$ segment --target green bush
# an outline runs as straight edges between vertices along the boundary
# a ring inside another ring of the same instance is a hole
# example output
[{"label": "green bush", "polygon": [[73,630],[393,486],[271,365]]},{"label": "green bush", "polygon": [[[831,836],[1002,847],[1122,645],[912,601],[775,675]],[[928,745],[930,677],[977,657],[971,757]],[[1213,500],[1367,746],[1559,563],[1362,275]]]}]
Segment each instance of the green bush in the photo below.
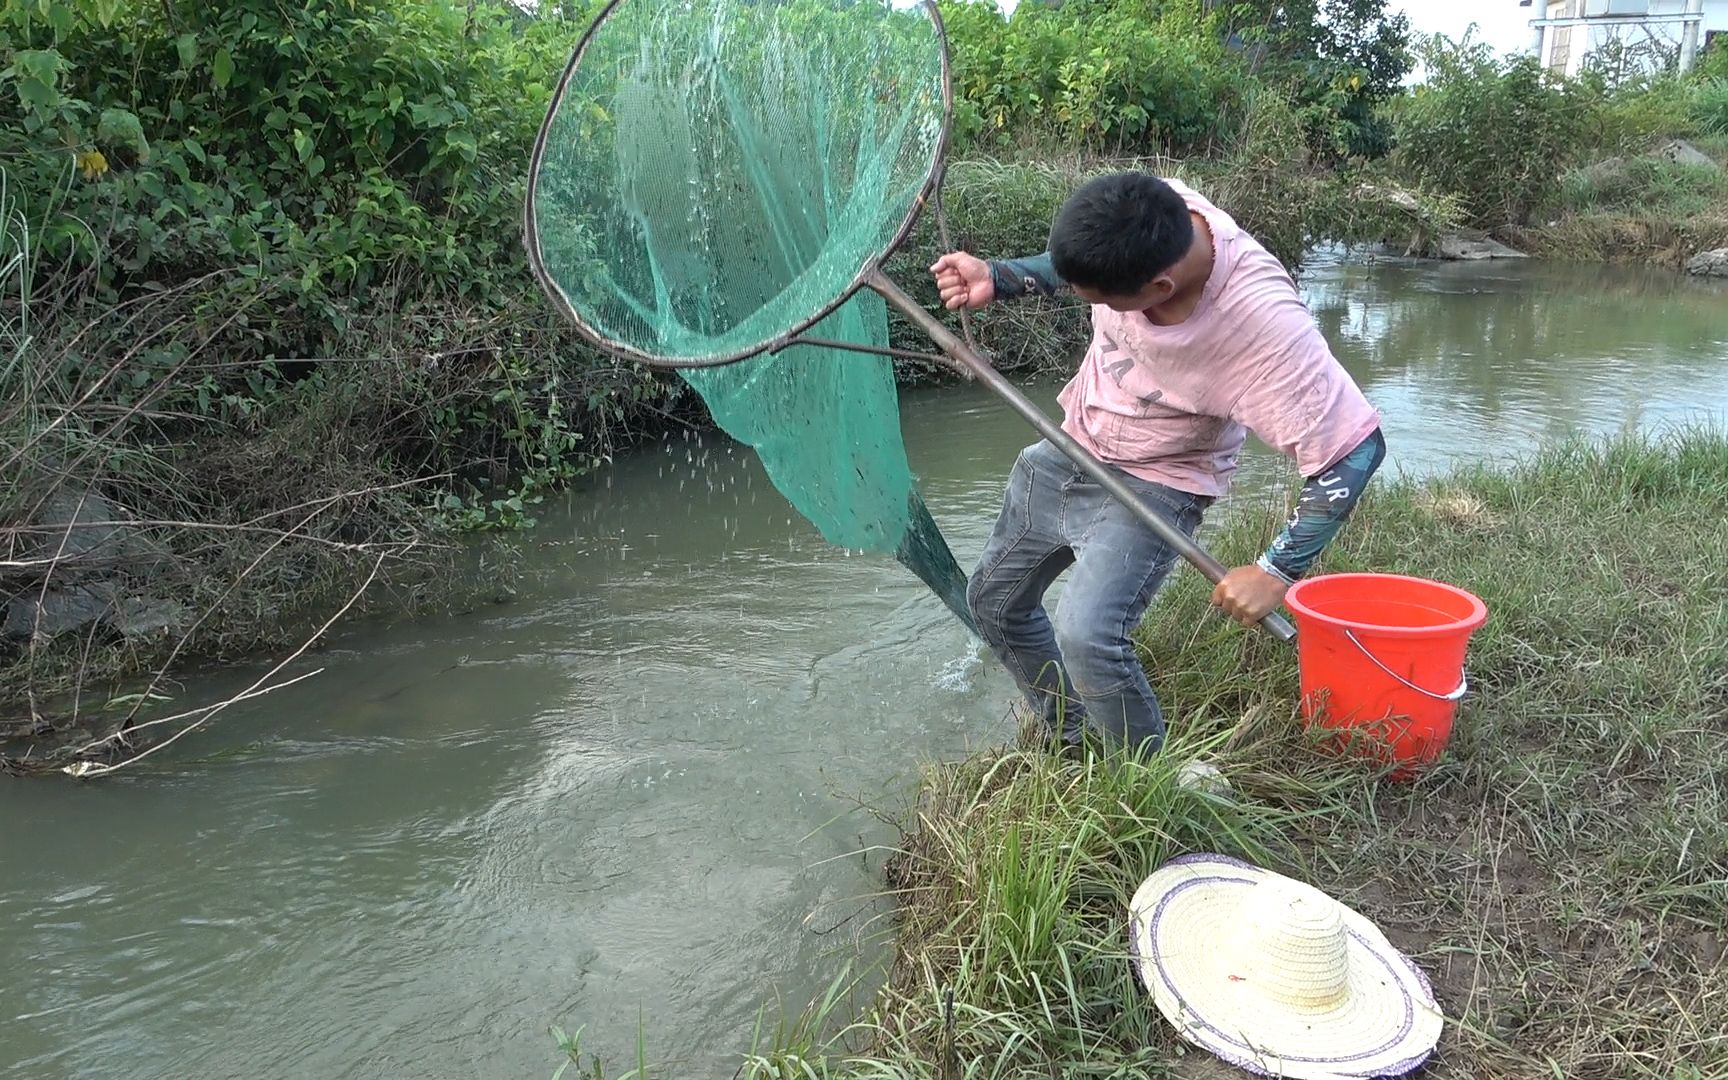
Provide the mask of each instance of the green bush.
[{"label": "green bush", "polygon": [[1398,93],[1414,62],[1410,50],[1408,17],[1387,13],[1385,0],[1239,0],[1219,7],[1224,14],[1227,36],[1254,51],[1252,71],[1256,81],[1291,102],[1311,153],[1331,164],[1352,158],[1379,158],[1390,148],[1390,130],[1378,106]]},{"label": "green bush", "polygon": [[[1702,81],[1697,86],[1689,104],[1688,115],[1693,124],[1704,133],[1721,136],[1728,136],[1728,75]],[[1728,55],[1728,49],[1722,49],[1723,54]]]},{"label": "green bush", "polygon": [[1728,36],[1717,38],[1715,42],[1700,54],[1694,74],[1705,79],[1715,78],[1720,79],[1728,79]]},{"label": "green bush", "polygon": [[948,30],[956,83],[955,136],[960,147],[1003,148],[1051,143],[1102,150],[1198,147],[1217,132],[1242,89],[1244,74],[1225,48],[1217,18],[1203,13],[1200,0],[1169,0],[1158,4],[1075,0],[1058,8],[1025,3],[1008,19],[988,0],[946,0],[941,9]]},{"label": "green bush", "polygon": [[237,288],[268,297],[268,314],[247,327],[265,351],[294,354],[324,346],[375,293],[404,285],[474,300],[501,300],[522,287],[518,215],[524,155],[575,27],[552,20],[524,20],[505,5],[397,4],[376,0],[238,0],[220,5],[119,0],[93,4],[48,0],[10,7],[3,46],[10,59],[11,93],[0,95],[0,150],[41,216],[38,239],[50,260],[88,264],[111,299],[141,288],[163,288],[214,270],[237,272]]},{"label": "green bush", "polygon": [[[395,411],[378,431],[375,452],[402,473],[449,472],[460,478],[436,498],[462,524],[515,520],[520,498],[603,461],[618,416],[659,392],[655,382],[587,348],[549,312],[527,268],[520,237],[527,156],[555,79],[586,20],[530,17],[510,4],[367,0],[245,0],[213,5],[180,0],[40,0],[0,14],[0,154],[31,221],[41,268],[98,311],[170,291],[195,320],[218,328],[201,347],[224,362],[189,366],[186,334],[146,325],[125,377],[105,392],[120,406],[148,398],[155,408],[256,433],[324,408],[318,397],[337,391],[388,400]],[[364,372],[334,378],[326,359],[368,358]],[[69,301],[58,310],[71,323],[94,317]],[[398,398],[417,386],[431,395],[423,402]]]},{"label": "green bush", "polygon": [[1424,51],[1433,77],[1413,91],[1396,112],[1398,166],[1408,175],[1441,192],[1458,196],[1471,223],[1487,226],[1523,222],[1555,180],[1558,172],[1578,151],[1592,119],[1592,102],[1579,90],[1553,78],[1530,55],[1498,59],[1484,45],[1454,45],[1437,36]]},{"label": "green bush", "polygon": [[959,148],[985,151],[1049,147],[1107,153],[1214,152],[1244,124],[1247,97],[1257,89],[1270,89],[1291,101],[1312,148],[1331,160],[1382,153],[1389,140],[1374,106],[1394,91],[1410,66],[1405,19],[1385,14],[1385,0],[1307,0],[1297,4],[1248,2],[1224,5],[1193,0],[1072,0],[1057,6],[1024,2],[1007,18],[991,0],[943,0],[956,77],[956,135]]},{"label": "green bush", "polygon": [[1593,74],[1586,74],[1575,84],[1574,92],[1598,103],[1593,111],[1594,139],[1604,150],[1637,152],[1649,149],[1660,140],[1693,134],[1696,125],[1689,113],[1698,91],[1698,84],[1669,74],[1628,82],[1612,90]]}]

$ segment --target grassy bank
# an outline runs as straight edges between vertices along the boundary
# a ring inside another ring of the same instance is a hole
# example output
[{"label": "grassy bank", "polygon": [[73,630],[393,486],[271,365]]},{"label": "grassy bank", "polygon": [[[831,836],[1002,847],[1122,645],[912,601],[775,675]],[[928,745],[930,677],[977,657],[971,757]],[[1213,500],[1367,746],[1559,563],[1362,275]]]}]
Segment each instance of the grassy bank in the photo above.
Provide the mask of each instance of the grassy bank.
[{"label": "grassy bank", "polygon": [[[1446,760],[1417,784],[1396,785],[1311,749],[1295,723],[1296,669],[1290,650],[1220,624],[1196,575],[1183,573],[1145,623],[1139,641],[1173,723],[1174,744],[1152,764],[1064,768],[1042,753],[1012,748],[930,769],[888,878],[901,903],[898,950],[887,985],[861,1019],[831,1041],[813,1039],[809,1022],[745,1064],[744,1076],[951,1078],[1229,1076],[1201,1054],[1185,1054],[1129,968],[1124,908],[1135,886],[1166,858],[1192,850],[1239,853],[1313,881],[1372,918],[1430,974],[1449,1021],[1430,1076],[1717,1077],[1728,1058],[1728,813],[1721,772],[1728,706],[1728,435],[1697,431],[1663,441],[1561,446],[1513,468],[1380,486],[1366,500],[1324,567],[1430,575],[1477,591],[1492,612],[1469,655],[1471,685]],[[1215,542],[1225,561],[1249,558],[1279,524],[1271,509],[1237,519]],[[1233,802],[1176,786],[1175,771],[1195,755],[1220,763],[1237,792]]]},{"label": "grassy bank", "polygon": [[[1234,747],[1220,756],[1262,825],[1283,835],[1272,856],[1377,919],[1431,974],[1450,1019],[1438,1075],[1678,1076],[1728,1061],[1728,970],[1722,962],[1728,913],[1728,836],[1719,774],[1728,705],[1728,542],[1717,524],[1728,509],[1728,438],[1700,433],[1664,443],[1556,450],[1521,468],[1383,488],[1369,499],[1326,567],[1412,573],[1461,584],[1483,596],[1493,616],[1472,644],[1471,682],[1450,761],[1421,783],[1408,788],[1343,777],[1329,762],[1293,747],[1294,661],[1266,641],[1224,629],[1206,613],[1203,583],[1188,574],[1144,627],[1141,643],[1178,730],[1196,743],[1222,737]],[[1046,1061],[1093,1061],[1168,1037],[1136,1010],[1104,1004],[1136,996],[1122,953],[1122,907],[1133,884],[1172,850],[1243,847],[1241,827],[1198,837],[1133,812],[1121,796],[1147,782],[1105,773],[1080,779],[1012,754],[1002,767],[1020,779],[975,800],[977,763],[933,774],[931,811],[908,845],[929,877],[909,898],[902,968],[933,955],[933,983],[954,985],[961,999],[986,1008],[1004,985],[1043,983],[1055,1023],[1012,1055],[1029,1076]],[[1089,855],[1030,904],[999,887],[1019,860],[1065,862]],[[1069,934],[1039,935],[1032,963],[1005,957],[1001,932],[1038,916]],[[933,1029],[917,985],[899,977],[889,1022],[899,1030]],[[1219,543],[1221,558],[1245,558],[1271,535],[1276,516],[1245,522]],[[1038,838],[1013,859],[1005,846],[1009,823]],[[985,1028],[975,1049],[992,1058],[1009,1043]],[[1079,976],[1078,958],[1104,965],[1102,979]]]},{"label": "grassy bank", "polygon": [[1728,135],[1697,135],[1690,142],[1709,162],[1674,162],[1660,153],[1673,140],[1657,145],[1643,144],[1632,152],[1611,154],[1563,173],[1530,225],[1506,230],[1508,240],[1534,256],[1585,262],[1612,262],[1659,266],[1679,270],[1697,253],[1728,246]]}]

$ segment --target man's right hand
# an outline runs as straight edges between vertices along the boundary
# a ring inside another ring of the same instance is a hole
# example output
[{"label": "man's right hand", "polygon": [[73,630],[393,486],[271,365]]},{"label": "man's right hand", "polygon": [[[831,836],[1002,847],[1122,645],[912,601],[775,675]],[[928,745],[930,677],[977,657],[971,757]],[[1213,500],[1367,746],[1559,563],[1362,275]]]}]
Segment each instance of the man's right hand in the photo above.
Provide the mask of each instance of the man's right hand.
[{"label": "man's right hand", "polygon": [[986,262],[962,251],[942,255],[931,268],[943,303],[948,310],[983,308],[994,299],[994,286],[990,270]]}]

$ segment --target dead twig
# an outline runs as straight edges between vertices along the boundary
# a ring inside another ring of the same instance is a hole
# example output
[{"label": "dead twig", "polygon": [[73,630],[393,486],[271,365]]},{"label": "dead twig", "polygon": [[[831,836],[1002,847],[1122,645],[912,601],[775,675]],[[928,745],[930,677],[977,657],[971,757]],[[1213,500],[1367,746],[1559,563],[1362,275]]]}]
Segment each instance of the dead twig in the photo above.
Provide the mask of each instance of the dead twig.
[{"label": "dead twig", "polygon": [[245,692],[220,702],[134,725],[125,731],[119,731],[86,744],[72,751],[73,756],[80,756],[102,748],[125,735],[162,725],[188,719],[244,701],[263,696],[267,694],[293,685],[319,673],[320,669],[282,682]]},{"label": "dead twig", "polygon": [[[380,554],[365,579],[344,604],[297,648],[242,692],[207,710],[203,716],[169,738],[130,758],[112,766],[86,761],[63,767],[63,772],[80,779],[107,776],[137,763],[206,724],[218,714],[235,703],[257,695],[269,680],[306,652],[356,603],[375,579],[386,558]],[[320,673],[321,669],[300,678]]]},{"label": "dead twig", "polygon": [[[134,705],[122,724],[122,731],[128,730],[145,702],[178,657],[184,651],[198,627],[210,617],[269,556],[288,540],[296,535],[315,517],[328,507],[329,502],[321,502],[304,517],[294,529],[285,531],[272,540],[199,616],[183,633],[154,675],[144,693]],[[388,553],[380,553],[372,574],[386,557]]]},{"label": "dead twig", "polygon": [[[345,542],[309,534],[246,523],[222,523],[153,519],[74,523],[38,526],[30,525],[0,528],[0,535],[32,533],[55,533],[80,528],[173,528],[196,532],[244,532],[302,540],[342,551],[369,553],[380,547],[394,548],[407,546],[407,542],[386,544]],[[0,560],[0,570],[27,570],[58,565],[78,560],[58,553],[53,557],[29,559]],[[343,493],[319,502],[337,501],[387,489]],[[392,488],[427,482],[415,479]],[[269,516],[275,516],[282,511],[273,511]]]}]

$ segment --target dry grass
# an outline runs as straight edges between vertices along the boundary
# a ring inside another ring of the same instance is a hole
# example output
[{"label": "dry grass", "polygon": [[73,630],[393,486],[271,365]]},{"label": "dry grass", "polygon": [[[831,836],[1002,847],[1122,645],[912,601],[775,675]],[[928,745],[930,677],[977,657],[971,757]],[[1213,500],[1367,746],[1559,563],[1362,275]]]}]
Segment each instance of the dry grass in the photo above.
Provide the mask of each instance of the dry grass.
[{"label": "dry grass", "polygon": [[1552,224],[1501,230],[1503,240],[1532,256],[1586,262],[1601,262],[1656,266],[1679,270],[1697,253],[1728,246],[1728,209],[1682,219],[1658,213],[1630,213],[1616,212],[1566,215],[1552,220]]},{"label": "dry grass", "polygon": [[1493,534],[1504,527],[1505,521],[1489,507],[1486,500],[1474,492],[1457,488],[1435,487],[1418,491],[1413,498],[1415,508],[1450,529],[1468,533]]}]

